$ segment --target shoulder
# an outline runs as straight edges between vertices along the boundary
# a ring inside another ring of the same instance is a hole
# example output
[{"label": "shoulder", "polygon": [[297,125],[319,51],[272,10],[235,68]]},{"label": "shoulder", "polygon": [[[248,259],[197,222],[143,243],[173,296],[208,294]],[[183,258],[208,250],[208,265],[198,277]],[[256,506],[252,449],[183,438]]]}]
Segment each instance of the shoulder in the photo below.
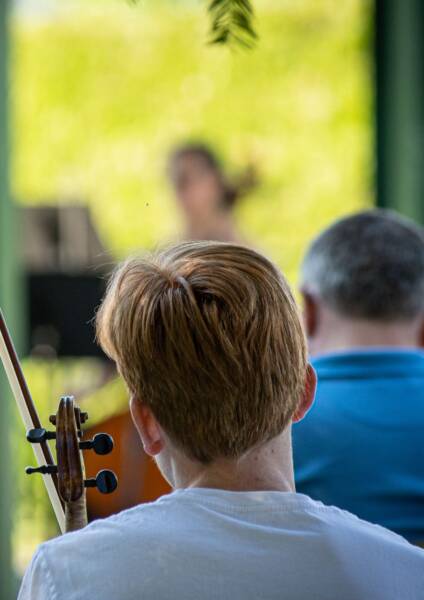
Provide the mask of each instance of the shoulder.
[{"label": "shoulder", "polygon": [[334,506],[328,506],[314,500],[310,500],[312,513],[320,514],[324,520],[326,529],[331,540],[338,545],[341,544],[348,544],[351,549],[367,547],[369,551],[373,547],[395,552],[404,553],[414,555],[424,563],[424,551],[411,544],[403,537],[379,525],[361,519],[355,515],[347,511]]},{"label": "shoulder", "polygon": [[58,551],[72,552],[74,548],[78,548],[78,552],[83,552],[85,548],[96,548],[105,546],[105,540],[118,547],[120,543],[125,544],[134,538],[140,541],[146,540],[153,536],[157,536],[162,531],[169,533],[169,524],[173,522],[173,529],[176,528],[185,509],[184,503],[179,502],[175,493],[170,493],[153,502],[140,504],[104,519],[95,520],[81,530],[70,532],[49,541],[42,545],[43,549],[49,554]]},{"label": "shoulder", "polygon": [[93,521],[81,530],[67,533],[45,543],[41,547],[48,552],[64,549],[68,549],[74,546],[84,546],[93,544],[97,545],[101,544],[104,538],[114,539],[115,544],[121,538],[125,539],[132,532],[137,532],[138,536],[148,535],[152,531],[157,531],[167,519],[167,515],[168,511],[173,512],[175,503],[167,501],[164,497],[154,502],[141,504],[106,518]]},{"label": "shoulder", "polygon": [[[177,515],[171,505],[176,504],[168,501],[156,501],[156,502],[140,505],[105,519],[95,521],[81,530],[64,534],[40,545],[25,575],[19,600],[59,599],[63,590],[74,589],[76,580],[81,573],[86,585],[89,580],[105,579],[105,573],[111,572],[116,566],[117,557],[121,559],[122,564],[136,572],[141,569],[148,569],[149,553],[134,553],[135,548],[152,548],[157,537],[164,539],[166,531],[170,531],[170,520],[178,521]],[[34,590],[41,590],[39,594],[35,594]]]},{"label": "shoulder", "polygon": [[45,549],[42,544],[36,551],[28,568],[25,573],[19,593],[18,600],[47,600],[59,600],[59,596],[54,581],[51,568],[46,557]]}]

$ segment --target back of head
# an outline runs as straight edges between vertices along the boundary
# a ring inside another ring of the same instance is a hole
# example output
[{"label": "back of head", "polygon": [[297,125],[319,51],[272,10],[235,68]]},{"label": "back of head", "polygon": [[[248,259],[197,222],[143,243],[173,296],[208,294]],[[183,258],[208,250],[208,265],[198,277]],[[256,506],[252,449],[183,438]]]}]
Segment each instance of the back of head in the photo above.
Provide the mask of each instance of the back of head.
[{"label": "back of head", "polygon": [[119,267],[111,281],[105,300],[98,314],[98,334],[102,346],[115,360],[132,394],[147,404],[170,439],[190,457],[206,463],[219,458],[237,458],[252,448],[280,434],[290,422],[304,388],[307,362],[304,336],[297,309],[288,285],[276,267],[260,254],[242,246],[212,242],[192,242],[177,245],[149,257],[133,258]]},{"label": "back of head", "polygon": [[359,213],[336,222],[317,237],[309,247],[302,266],[302,285],[305,291],[315,295],[329,307],[344,317],[385,322],[410,320],[424,313],[424,236],[423,229],[409,220],[401,217],[394,212],[376,209]]}]

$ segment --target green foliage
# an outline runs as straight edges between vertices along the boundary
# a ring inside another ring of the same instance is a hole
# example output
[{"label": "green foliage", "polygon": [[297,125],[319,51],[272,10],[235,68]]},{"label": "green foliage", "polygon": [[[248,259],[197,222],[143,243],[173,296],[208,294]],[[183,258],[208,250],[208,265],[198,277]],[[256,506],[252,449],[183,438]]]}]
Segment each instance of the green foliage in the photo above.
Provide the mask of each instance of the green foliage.
[{"label": "green foliage", "polygon": [[254,52],[234,53],[204,45],[204,13],[183,2],[179,10],[172,4],[130,6],[120,3],[93,2],[93,8],[58,10],[51,20],[15,23],[13,77],[14,128],[13,193],[24,203],[63,201],[74,198],[88,202],[103,240],[117,256],[175,238],[180,232],[179,218],[164,176],[167,152],[175,143],[188,138],[205,139],[217,148],[231,172],[240,172],[249,161],[256,165],[262,185],[241,205],[237,216],[246,237],[272,255],[293,279],[306,241],[330,218],[370,203],[371,159],[371,101],[367,30],[368,4],[360,0],[342,2],[335,12],[333,0],[298,0],[262,3],[259,15],[263,37]]},{"label": "green foliage", "polygon": [[[253,26],[253,7],[250,0],[209,0],[208,11],[211,17],[210,36],[210,42],[213,44],[241,46],[245,48],[251,48],[256,40],[257,36]],[[136,4],[138,0],[130,0],[132,3]]]},{"label": "green foliage", "polygon": [[211,42],[215,44],[229,44],[233,43],[250,49],[257,37],[257,35],[253,27],[253,8],[250,0],[211,0],[209,7],[209,11],[212,17],[211,34]]}]

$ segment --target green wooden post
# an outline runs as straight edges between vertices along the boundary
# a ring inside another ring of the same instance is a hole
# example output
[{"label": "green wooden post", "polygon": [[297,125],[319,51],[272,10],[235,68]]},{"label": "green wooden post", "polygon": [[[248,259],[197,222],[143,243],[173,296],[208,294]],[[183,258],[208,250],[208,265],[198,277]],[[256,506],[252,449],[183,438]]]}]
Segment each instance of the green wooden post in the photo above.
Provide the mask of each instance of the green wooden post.
[{"label": "green wooden post", "polygon": [[[8,133],[8,73],[7,69],[8,53],[8,0],[0,0],[0,303],[13,330],[16,334],[15,326],[18,321],[14,301],[15,258],[14,245],[15,237],[13,231],[14,222],[12,205],[9,192],[8,167],[9,140]],[[0,600],[8,600],[15,597],[14,580],[12,572],[11,549],[11,504],[12,486],[10,445],[11,425],[11,398],[5,375],[0,366],[0,453],[2,469],[1,475],[0,513]]]},{"label": "green wooden post", "polygon": [[376,107],[377,201],[380,206],[394,209],[424,224],[424,2],[420,0],[376,0],[375,6]]}]

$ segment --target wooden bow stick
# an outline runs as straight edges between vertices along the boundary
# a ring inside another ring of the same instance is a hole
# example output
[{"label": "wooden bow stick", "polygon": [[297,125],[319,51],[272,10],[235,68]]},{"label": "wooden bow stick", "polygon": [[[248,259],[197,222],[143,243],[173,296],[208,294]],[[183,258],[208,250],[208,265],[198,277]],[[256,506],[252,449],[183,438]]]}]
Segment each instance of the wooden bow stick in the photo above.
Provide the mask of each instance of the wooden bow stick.
[{"label": "wooden bow stick", "polygon": [[[20,412],[22,419],[27,430],[34,429],[41,429],[41,423],[31,396],[15,349],[2,312],[0,308],[0,356],[11,388]],[[56,474],[46,474],[42,476],[60,528],[62,533],[65,532],[65,517],[63,504],[58,491],[58,482]],[[54,461],[47,440],[40,443],[32,444],[36,459],[39,467],[55,467]]]}]

